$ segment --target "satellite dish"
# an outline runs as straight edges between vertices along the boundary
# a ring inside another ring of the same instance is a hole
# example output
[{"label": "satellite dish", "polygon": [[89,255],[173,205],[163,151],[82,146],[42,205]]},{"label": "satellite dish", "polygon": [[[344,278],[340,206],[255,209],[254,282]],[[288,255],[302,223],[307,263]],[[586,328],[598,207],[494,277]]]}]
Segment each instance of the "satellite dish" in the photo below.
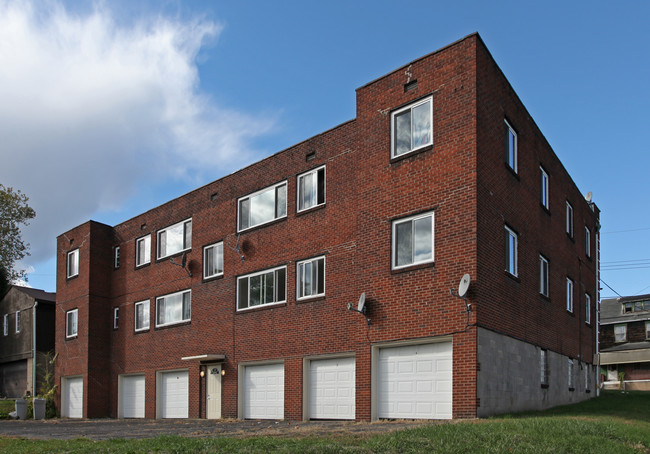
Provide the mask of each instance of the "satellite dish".
[{"label": "satellite dish", "polygon": [[471,279],[469,274],[464,274],[460,281],[458,290],[458,294],[461,298],[465,297],[469,288],[470,283]]},{"label": "satellite dish", "polygon": [[590,191],[586,194],[585,199],[588,203],[591,203],[593,196],[592,192]]},{"label": "satellite dish", "polygon": [[363,292],[360,297],[358,304],[358,311],[363,313],[365,309],[365,301],[366,297],[365,292]]}]

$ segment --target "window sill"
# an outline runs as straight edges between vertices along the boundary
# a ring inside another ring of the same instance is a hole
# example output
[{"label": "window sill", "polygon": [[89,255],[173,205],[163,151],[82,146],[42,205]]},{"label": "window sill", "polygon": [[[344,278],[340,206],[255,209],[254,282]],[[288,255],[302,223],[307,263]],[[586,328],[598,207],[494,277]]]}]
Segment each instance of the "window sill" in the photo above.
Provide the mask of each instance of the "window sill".
[{"label": "window sill", "polygon": [[566,309],[567,314],[573,317],[575,317],[575,313],[573,311],[567,310]]},{"label": "window sill", "polygon": [[77,274],[75,275],[66,277],[66,282],[69,281],[73,280],[79,277],[79,274]]},{"label": "window sill", "polygon": [[326,204],[326,202],[321,204],[296,212],[296,216],[300,216],[308,214],[325,208]]},{"label": "window sill", "polygon": [[512,168],[507,162],[504,162],[504,163],[505,168],[513,175],[511,176],[515,177],[519,182],[521,178],[517,171]]},{"label": "window sill", "polygon": [[65,340],[66,342],[69,341],[77,340],[78,339],[78,335],[73,335],[75,336],[68,337],[66,336]]},{"label": "window sill", "polygon": [[430,144],[412,151],[407,152],[395,157],[391,156],[390,163],[391,165],[412,157],[418,156],[420,154],[434,149],[434,144]]},{"label": "window sill", "polygon": [[317,295],[319,296],[307,297],[299,299],[296,300],[296,304],[310,303],[315,302],[325,301],[327,296],[323,295]]},{"label": "window sill", "polygon": [[221,273],[221,274],[205,278],[202,279],[202,282],[205,283],[222,279],[224,278],[224,273]]},{"label": "window sill", "polygon": [[147,333],[151,332],[150,331],[150,327],[145,329],[145,328],[138,330],[134,330],[134,334],[137,335]]},{"label": "window sill", "polygon": [[274,308],[285,307],[287,306],[287,301],[279,303],[273,303],[261,305],[243,309],[236,309],[236,314],[243,314],[252,313],[265,310],[269,310]]},{"label": "window sill", "polygon": [[172,258],[178,257],[191,252],[192,248],[190,248],[171,254],[162,257],[156,258],[156,263],[158,263],[166,261]]},{"label": "window sill", "polygon": [[433,267],[435,266],[435,262],[425,262],[427,263],[423,263],[402,267],[395,269],[391,269],[391,274],[398,274],[417,270],[427,268]]},{"label": "window sill", "polygon": [[539,296],[545,301],[550,303],[551,301],[550,297],[541,293],[539,293]]},{"label": "window sill", "polygon": [[573,235],[567,232],[565,232],[567,236],[567,237],[571,242],[575,243],[575,239]]},{"label": "window sill", "polygon": [[244,234],[263,228],[279,223],[286,220],[287,219],[287,215],[284,216],[276,219],[251,227],[241,230],[237,230],[237,234]]},{"label": "window sill", "polygon": [[184,321],[176,323],[172,323],[160,326],[156,326],[154,330],[156,331],[161,330],[183,326],[191,325],[191,320],[187,320],[189,321]]},{"label": "window sill", "polygon": [[514,275],[509,272],[504,270],[504,272],[506,276],[507,277],[513,281],[519,283],[519,284],[521,283],[521,279],[519,277]]},{"label": "window sill", "polygon": [[551,214],[551,213],[548,207],[547,207],[542,203],[540,201],[540,206],[545,213],[550,216]]},{"label": "window sill", "polygon": [[140,265],[136,265],[134,269],[134,270],[138,270],[144,268],[145,268],[151,265],[151,262],[147,262]]}]

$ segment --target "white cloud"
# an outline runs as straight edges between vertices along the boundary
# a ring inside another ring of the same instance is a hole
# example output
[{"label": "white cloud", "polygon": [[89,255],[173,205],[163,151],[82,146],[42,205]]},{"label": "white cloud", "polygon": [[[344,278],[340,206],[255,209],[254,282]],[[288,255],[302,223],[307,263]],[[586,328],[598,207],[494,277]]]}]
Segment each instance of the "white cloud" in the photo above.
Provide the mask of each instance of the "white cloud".
[{"label": "white cloud", "polygon": [[165,179],[183,178],[195,181],[236,168],[252,159],[251,140],[274,126],[270,120],[219,106],[200,89],[196,58],[202,46],[217,39],[222,29],[220,24],[207,20],[183,21],[161,17],[131,21],[129,25],[118,24],[109,9],[101,3],[86,15],[72,13],[56,2],[40,3],[0,0],[0,148],[0,181],[27,194],[38,216],[25,231],[26,240],[31,243],[32,262],[38,262],[53,254],[55,236],[102,211],[117,209],[140,186],[157,184]]}]

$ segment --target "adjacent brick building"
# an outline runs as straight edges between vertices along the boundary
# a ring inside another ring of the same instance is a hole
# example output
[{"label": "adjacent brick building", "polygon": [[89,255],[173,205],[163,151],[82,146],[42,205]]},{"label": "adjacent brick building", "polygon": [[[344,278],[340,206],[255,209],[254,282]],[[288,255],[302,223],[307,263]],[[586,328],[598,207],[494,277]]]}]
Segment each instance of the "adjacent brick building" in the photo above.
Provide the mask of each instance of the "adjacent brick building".
[{"label": "adjacent brick building", "polygon": [[[82,417],[226,417],[286,419],[467,418],[578,401],[594,395],[598,285],[598,209],[583,197],[478,36],[474,34],[396,70],[358,89],[356,118],[113,227],[90,221],[58,236],[57,295],[57,367],[62,415]],[[472,276],[465,300],[456,295],[462,275]],[[364,296],[364,314],[353,311]]]}]

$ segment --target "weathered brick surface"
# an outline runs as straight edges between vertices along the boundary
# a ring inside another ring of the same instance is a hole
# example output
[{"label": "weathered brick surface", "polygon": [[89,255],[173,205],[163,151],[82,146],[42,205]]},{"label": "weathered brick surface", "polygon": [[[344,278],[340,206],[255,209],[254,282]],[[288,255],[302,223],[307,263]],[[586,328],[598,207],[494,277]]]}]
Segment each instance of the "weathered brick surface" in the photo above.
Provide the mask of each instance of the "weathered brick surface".
[{"label": "weathered brick surface", "polygon": [[[371,417],[371,347],[374,343],[453,335],[453,417],[476,417],[477,324],[561,353],[590,359],[596,334],[583,321],[582,297],[576,291],[574,316],[564,311],[564,275],[569,274],[581,290],[591,292],[595,315],[595,261],[585,260],[581,234],[585,222],[594,232],[598,214],[592,212],[476,35],[472,35],[357,89],[357,118],[111,228],[90,221],[58,237],[57,324],[65,326],[65,310],[79,307],[79,337],[66,341],[63,328],[57,335],[57,377],[84,374],[86,416],[117,415],[118,375],[143,372],[146,377],[146,417],[156,417],[156,371],[189,369],[190,384],[189,417],[205,417],[205,384],[199,363],[180,358],[208,353],[225,354],[222,417],[238,417],[238,363],[279,359],[285,363],[285,419],[303,419],[303,357],[346,352],[356,355],[356,419],[367,420]],[[435,264],[391,271],[391,221],[425,211],[435,211]],[[433,145],[401,159],[390,159],[390,111],[426,96],[433,96]],[[235,251],[238,198],[284,180],[288,181],[288,217],[240,234],[244,262]],[[243,312],[236,312],[236,276],[282,265],[287,267],[287,303]],[[155,261],[156,231],[192,217],[192,248],[187,255],[192,277],[168,260]],[[296,302],[296,261],[322,255],[326,257],[326,297]],[[192,290],[192,315],[189,323],[162,328],[155,328],[155,297],[186,289]],[[326,205],[303,213],[296,213],[296,176],[326,164]],[[505,114],[520,131],[520,172],[517,178],[504,167],[502,126]],[[504,275],[504,221],[520,231],[520,280],[513,280]],[[202,246],[224,241],[225,271],[223,278],[202,281]],[[551,259],[551,299],[538,297],[537,253],[541,252]],[[540,163],[551,173],[551,214],[540,208],[538,192]],[[465,272],[473,277],[469,300],[474,309],[468,320],[463,301],[449,294]],[[152,234],[152,264],[135,269],[135,239]],[[150,301],[151,329],[134,333],[134,302]],[[575,242],[563,233],[563,200],[570,199],[575,211]],[[65,279],[65,253],[80,247],[80,277]],[[356,303],[361,293],[366,292],[370,327],[360,315],[347,310],[347,303]],[[121,266],[113,270],[112,255],[114,246],[120,246]],[[112,308],[120,307],[119,329],[112,330]],[[407,91],[404,84],[417,80],[417,88]]]}]

